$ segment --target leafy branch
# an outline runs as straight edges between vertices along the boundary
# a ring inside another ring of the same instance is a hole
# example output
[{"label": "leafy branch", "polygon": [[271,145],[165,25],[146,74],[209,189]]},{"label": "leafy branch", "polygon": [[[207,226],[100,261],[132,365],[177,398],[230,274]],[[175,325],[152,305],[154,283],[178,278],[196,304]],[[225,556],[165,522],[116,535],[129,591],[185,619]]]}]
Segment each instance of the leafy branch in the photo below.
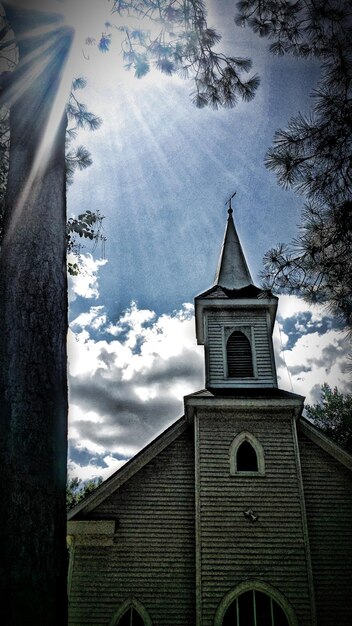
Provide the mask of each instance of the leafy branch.
[{"label": "leafy branch", "polygon": [[68,512],[77,504],[88,495],[94,491],[102,482],[102,477],[100,476],[95,478],[83,481],[77,477],[67,479],[66,492],[66,508]]},{"label": "leafy branch", "polygon": [[326,382],[321,386],[321,402],[314,405],[306,405],[307,418],[310,420],[330,438],[350,452],[352,452],[352,395],[339,392],[337,388],[332,389]]},{"label": "leafy branch", "polygon": [[67,252],[75,255],[77,260],[74,262],[68,261],[68,272],[73,276],[80,274],[80,266],[79,259],[82,248],[82,243],[79,242],[78,238],[88,240],[93,243],[93,251],[100,242],[104,248],[106,238],[102,233],[102,224],[104,217],[98,210],[94,212],[88,210],[83,213],[79,214],[77,218],[72,217],[67,220],[66,232]]},{"label": "leafy branch", "polygon": [[306,198],[299,235],[288,245],[280,245],[268,252],[265,257],[264,283],[271,288],[301,295],[310,302],[325,302],[335,314],[352,327],[352,262],[350,253],[352,241],[352,205],[351,201],[352,165],[352,0],[342,3],[338,0],[243,0],[237,4],[238,14],[235,19],[237,25],[248,26],[260,36],[266,36],[271,42],[270,51],[278,55],[289,54],[303,58],[312,57],[320,60],[321,72],[319,83],[312,95],[313,107],[308,117],[299,114],[291,119],[286,128],[276,131],[273,146],[268,150],[265,160],[266,166],[275,173],[279,184],[285,188],[291,188]]},{"label": "leafy branch", "polygon": [[87,106],[78,99],[76,93],[79,90],[84,89],[87,83],[83,77],[78,77],[73,80],[69,98],[66,106],[66,110],[69,123],[66,133],[66,179],[68,184],[72,184],[75,171],[78,170],[82,171],[92,164],[92,159],[88,149],[81,145],[77,147],[71,147],[72,143],[76,138],[80,129],[87,129],[91,131],[97,130],[101,126],[102,122],[101,118],[95,115],[87,109]]},{"label": "leafy branch", "polygon": [[352,326],[352,275],[348,271],[349,260],[352,248],[352,202],[347,202],[339,207],[322,210],[320,205],[307,204],[305,208],[303,223],[298,237],[289,244],[280,244],[267,252],[264,258],[264,269],[262,277],[266,290],[275,288],[284,293],[292,293],[303,297],[307,302],[325,304],[342,322]]},{"label": "leafy branch", "polygon": [[104,53],[111,45],[113,29],[117,29],[122,35],[122,53],[126,69],[134,71],[135,77],[141,78],[154,68],[167,75],[177,74],[184,78],[193,77],[195,88],[191,94],[194,104],[200,108],[207,106],[214,108],[222,107],[232,107],[241,99],[248,101],[252,99],[259,84],[259,77],[255,75],[244,81],[243,74],[249,72],[252,64],[249,59],[224,55],[215,48],[222,38],[214,29],[208,26],[204,0],[113,0],[112,14],[122,17],[148,20],[151,25],[150,30],[111,23],[105,24],[105,31],[99,40],[89,38],[85,41],[89,45],[96,44]]}]

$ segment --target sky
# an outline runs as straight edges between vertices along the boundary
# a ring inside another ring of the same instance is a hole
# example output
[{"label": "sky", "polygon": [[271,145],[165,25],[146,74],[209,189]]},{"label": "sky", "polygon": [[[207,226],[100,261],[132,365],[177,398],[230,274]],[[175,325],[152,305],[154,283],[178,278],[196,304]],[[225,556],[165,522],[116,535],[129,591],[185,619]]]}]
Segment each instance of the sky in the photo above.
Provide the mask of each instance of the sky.
[{"label": "sky", "polygon": [[[81,48],[85,35],[99,36],[112,4],[105,0],[86,0],[84,12],[80,0],[46,0],[55,6],[66,6],[68,20],[78,26],[76,44],[70,61],[72,74],[87,78],[87,86],[79,95],[91,111],[102,118],[102,126],[95,132],[80,131],[77,142],[90,150],[94,165],[76,174],[68,193],[68,214],[73,217],[86,210],[99,211],[104,216],[105,254],[99,245],[94,252],[88,245],[81,252],[82,273],[69,279],[70,327],[68,338],[70,407],[69,416],[69,473],[84,480],[97,476],[108,477],[183,413],[183,396],[204,387],[204,348],[196,345],[193,304],[194,297],[212,286],[227,218],[226,201],[235,190],[234,218],[253,280],[259,286],[263,254],[270,248],[297,235],[303,199],[277,185],[275,176],[264,167],[264,157],[276,130],[285,126],[292,115],[309,112],[310,96],[319,75],[317,63],[269,55],[267,42],[234,24],[235,2],[226,0],[208,2],[209,21],[223,36],[219,46],[225,53],[253,59],[252,74],[260,74],[261,83],[254,100],[226,110],[196,109],[191,100],[192,83],[177,77],[166,77],[154,71],[139,81],[123,68],[118,37],[114,38],[110,52],[102,55],[95,47]],[[325,381],[344,392],[352,390],[346,359],[348,348],[345,336],[325,309],[311,307],[294,296],[281,296],[274,336],[279,387],[304,395],[309,403],[318,402],[320,385]]]}]

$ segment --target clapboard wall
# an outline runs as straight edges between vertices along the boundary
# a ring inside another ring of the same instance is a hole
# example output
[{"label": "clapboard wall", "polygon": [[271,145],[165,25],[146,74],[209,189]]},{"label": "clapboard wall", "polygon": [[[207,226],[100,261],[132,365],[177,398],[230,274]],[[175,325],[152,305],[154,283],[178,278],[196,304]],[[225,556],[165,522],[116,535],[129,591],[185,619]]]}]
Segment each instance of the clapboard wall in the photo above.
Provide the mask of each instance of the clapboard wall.
[{"label": "clapboard wall", "polygon": [[69,626],[109,625],[113,614],[126,599],[132,596],[144,605],[152,620],[153,626],[184,626],[195,624],[195,576],[194,447],[193,432],[191,427],[131,478],[87,516],[79,519],[116,520],[116,534],[112,546],[75,546],[69,606]]},{"label": "clapboard wall", "polygon": [[299,433],[299,442],[310,543],[317,612],[317,623],[321,626],[351,626],[352,619],[352,490],[351,471],[305,436]]},{"label": "clapboard wall", "polygon": [[[196,482],[198,498],[197,557],[201,593],[198,599],[198,610],[202,613],[201,626],[213,626],[216,609],[223,596],[244,580],[253,579],[260,580],[277,588],[287,599],[296,613],[300,626],[312,625],[307,561],[301,502],[300,485],[293,429],[295,428],[288,413],[243,413],[239,410],[215,411],[198,409],[196,418],[197,474]],[[229,451],[233,438],[242,431],[248,431],[257,438],[264,448],[265,462],[265,475],[248,476],[230,475]],[[255,523],[245,518],[244,512],[250,508],[259,517]]]},{"label": "clapboard wall", "polygon": [[271,338],[270,323],[267,311],[263,308],[255,309],[242,310],[210,310],[206,312],[206,347],[207,353],[206,360],[207,374],[207,387],[233,387],[234,383],[232,379],[227,378],[226,367],[226,328],[240,329],[244,326],[252,337],[252,354],[256,375],[255,379],[245,379],[241,382],[241,386],[271,387],[276,386],[276,377]]}]

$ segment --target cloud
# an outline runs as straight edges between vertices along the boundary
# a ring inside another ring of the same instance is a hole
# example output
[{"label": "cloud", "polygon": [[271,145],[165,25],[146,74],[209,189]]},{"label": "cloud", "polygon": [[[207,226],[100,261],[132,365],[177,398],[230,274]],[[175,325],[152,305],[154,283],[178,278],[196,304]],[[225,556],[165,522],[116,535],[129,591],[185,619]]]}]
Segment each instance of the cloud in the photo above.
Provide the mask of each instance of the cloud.
[{"label": "cloud", "polygon": [[274,344],[279,386],[305,396],[307,403],[315,403],[320,400],[320,386],[326,381],[332,387],[337,386],[341,392],[349,394],[352,390],[351,376],[348,370],[348,362],[351,351],[351,347],[345,336],[345,332],[333,327],[337,325],[334,319],[326,315],[326,309],[317,306],[311,307],[301,300],[292,296],[283,296],[284,304],[280,311],[274,334]]},{"label": "cloud", "polygon": [[[70,454],[69,473],[84,478],[101,475],[105,478],[183,414],[183,396],[204,387],[204,350],[196,344],[193,306],[185,303],[181,309],[170,314],[159,315],[148,309],[139,309],[137,303],[133,303],[117,320],[110,321],[103,306],[92,306],[88,312],[80,314],[72,323],[68,341],[70,376],[70,419],[69,426]],[[324,311],[312,313],[308,306],[294,298],[286,310],[291,313],[284,319],[281,312],[275,329],[274,340],[279,386],[305,396],[310,404],[318,401],[320,385],[326,382],[344,392],[351,390],[349,378],[346,374],[346,358],[350,349],[343,333],[329,325]]]},{"label": "cloud", "polygon": [[320,305],[313,305],[306,303],[303,299],[290,295],[281,295],[279,299],[277,315],[278,319],[281,320],[294,317],[301,313],[311,313],[312,321],[315,322],[320,322],[324,315],[328,315],[326,307],[318,306]]},{"label": "cloud", "polygon": [[107,263],[107,259],[94,259],[91,254],[79,254],[79,259],[77,262],[77,256],[70,254],[68,256],[68,262],[75,263],[79,262],[80,269],[80,273],[76,276],[69,275],[68,284],[68,289],[69,301],[72,302],[79,296],[86,298],[93,298],[97,299],[99,295],[99,289],[98,274],[99,268]]},{"label": "cloud", "polygon": [[[68,342],[70,377],[70,418],[69,425],[70,453],[69,470],[71,475],[85,476],[106,475],[134,454],[183,413],[183,396],[202,387],[204,383],[203,348],[196,346],[193,306],[188,304],[171,314],[156,315],[153,311],[138,308],[133,302],[128,310],[113,324],[108,320],[102,307],[93,307],[72,322]],[[97,330],[104,338],[96,339]]]}]

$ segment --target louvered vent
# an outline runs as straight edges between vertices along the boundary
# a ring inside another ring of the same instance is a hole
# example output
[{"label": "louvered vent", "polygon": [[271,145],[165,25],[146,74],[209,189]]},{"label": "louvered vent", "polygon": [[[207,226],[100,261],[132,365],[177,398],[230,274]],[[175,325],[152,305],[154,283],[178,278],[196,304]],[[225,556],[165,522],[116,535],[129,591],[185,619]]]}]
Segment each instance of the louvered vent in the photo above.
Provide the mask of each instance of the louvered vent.
[{"label": "louvered vent", "polygon": [[234,331],[230,336],[227,342],[227,355],[228,377],[233,378],[244,378],[253,377],[253,366],[251,348],[248,338],[240,331]]}]

